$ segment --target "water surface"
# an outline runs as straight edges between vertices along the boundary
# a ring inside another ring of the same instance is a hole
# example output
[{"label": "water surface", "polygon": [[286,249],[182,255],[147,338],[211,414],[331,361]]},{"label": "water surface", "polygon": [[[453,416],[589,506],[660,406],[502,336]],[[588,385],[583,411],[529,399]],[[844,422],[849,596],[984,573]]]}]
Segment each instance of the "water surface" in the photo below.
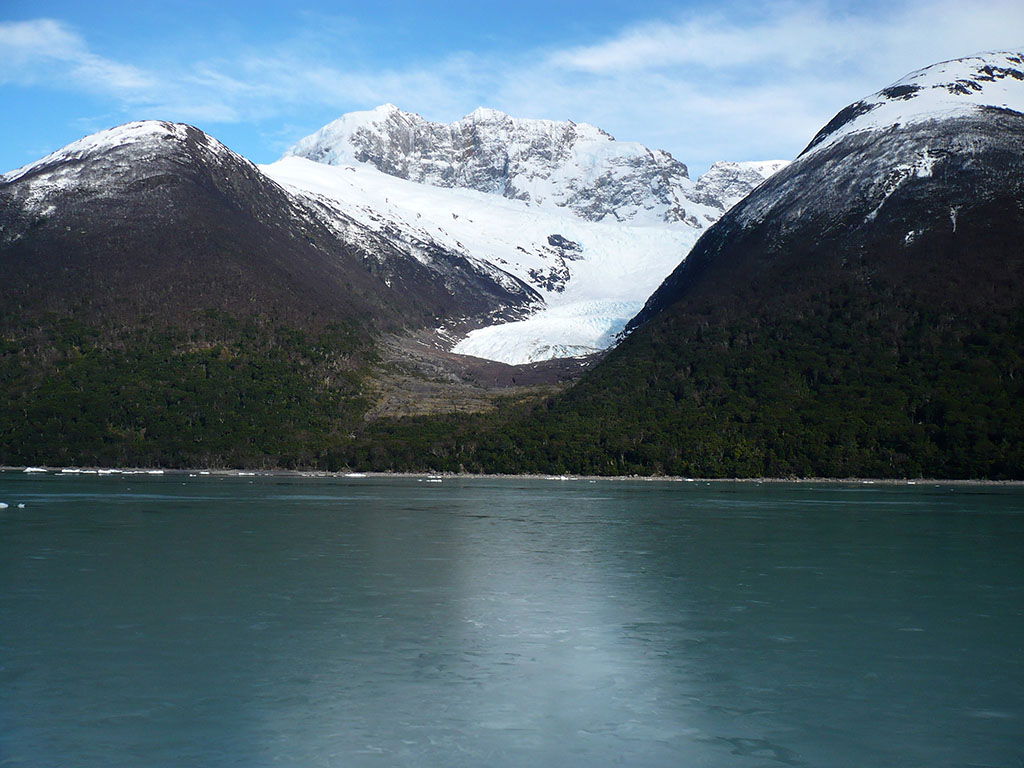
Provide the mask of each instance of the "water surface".
[{"label": "water surface", "polygon": [[37,476],[9,473],[0,476],[0,596],[0,766],[155,766],[708,766],[1006,766],[1024,765],[1024,490],[1004,487],[781,485],[468,479],[429,483],[414,479],[142,476]]}]

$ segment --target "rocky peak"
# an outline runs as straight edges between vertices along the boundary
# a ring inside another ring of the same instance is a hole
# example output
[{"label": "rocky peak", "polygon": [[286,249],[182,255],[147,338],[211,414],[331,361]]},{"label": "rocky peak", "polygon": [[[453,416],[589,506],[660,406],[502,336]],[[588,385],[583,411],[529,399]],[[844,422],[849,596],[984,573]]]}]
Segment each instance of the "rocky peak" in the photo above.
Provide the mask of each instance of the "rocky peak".
[{"label": "rocky peak", "polygon": [[497,110],[481,107],[451,124],[433,122],[388,104],[372,110],[346,114],[294,145],[286,154],[333,165],[368,164],[390,175],[435,186],[467,188],[542,205],[568,207],[584,219],[657,222],[681,222],[701,226],[721,213],[687,198],[692,186],[686,166],[664,151],[650,149],[638,143],[618,141],[608,133],[587,123],[517,118]]},{"label": "rocky peak", "polygon": [[699,177],[695,185],[693,199],[726,211],[744,198],[770,176],[788,165],[788,161],[782,160],[769,161],[737,162],[728,161],[716,162],[704,174]]}]

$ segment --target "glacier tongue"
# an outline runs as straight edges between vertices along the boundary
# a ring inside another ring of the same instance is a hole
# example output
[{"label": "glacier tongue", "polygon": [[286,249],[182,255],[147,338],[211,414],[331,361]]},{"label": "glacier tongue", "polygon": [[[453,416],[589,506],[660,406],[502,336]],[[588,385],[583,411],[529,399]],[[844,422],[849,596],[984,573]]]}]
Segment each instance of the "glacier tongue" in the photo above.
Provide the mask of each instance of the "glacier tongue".
[{"label": "glacier tongue", "polygon": [[466,338],[453,347],[452,352],[513,364],[531,363],[553,358],[576,357],[592,354],[609,347],[626,324],[643,307],[643,301],[587,300],[545,308],[525,320],[489,326],[470,332]]}]

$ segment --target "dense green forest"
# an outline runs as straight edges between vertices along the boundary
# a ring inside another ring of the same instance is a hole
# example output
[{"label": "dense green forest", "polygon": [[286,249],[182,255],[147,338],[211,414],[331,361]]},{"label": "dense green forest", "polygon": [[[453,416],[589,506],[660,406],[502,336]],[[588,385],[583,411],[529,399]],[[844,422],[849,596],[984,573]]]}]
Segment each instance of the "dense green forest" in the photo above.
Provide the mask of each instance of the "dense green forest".
[{"label": "dense green forest", "polygon": [[367,360],[365,337],[349,328],[333,325],[313,334],[270,323],[234,320],[224,313],[210,312],[187,330],[150,324],[149,330],[102,330],[68,319],[50,318],[41,330],[0,341],[0,388],[6,394],[0,402],[0,464],[47,463],[52,465],[318,467],[329,447],[346,440],[368,406],[360,391]]},{"label": "dense green forest", "polygon": [[188,331],[101,333],[68,320],[53,323],[47,335],[28,348],[24,339],[5,341],[0,353],[4,399],[0,406],[0,461],[5,464],[195,466],[519,473],[660,474],[712,477],[735,476],[1024,477],[1024,315],[1008,321],[990,317],[967,323],[936,313],[904,314],[895,325],[891,308],[880,301],[847,296],[821,303],[818,310],[793,316],[700,323],[670,312],[625,342],[567,392],[527,404],[506,405],[486,414],[367,420],[366,380],[376,365],[358,332],[335,326],[313,335],[274,325],[235,321],[216,313]]}]

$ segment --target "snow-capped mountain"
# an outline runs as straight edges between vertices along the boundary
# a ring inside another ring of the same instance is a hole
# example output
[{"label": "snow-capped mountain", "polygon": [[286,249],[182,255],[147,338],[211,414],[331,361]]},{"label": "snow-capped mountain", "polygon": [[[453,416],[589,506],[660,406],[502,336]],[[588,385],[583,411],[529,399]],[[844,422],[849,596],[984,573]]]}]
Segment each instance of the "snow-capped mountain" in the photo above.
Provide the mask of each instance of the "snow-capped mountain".
[{"label": "snow-capped mountain", "polygon": [[35,162],[0,177],[0,242],[8,294],[41,295],[41,300],[59,306],[77,292],[89,303],[151,305],[156,316],[193,312],[199,307],[319,317],[323,319],[357,316],[366,326],[391,329],[435,327],[439,321],[468,317],[516,316],[541,301],[537,292],[512,275],[470,255],[430,244],[418,250],[364,226],[314,199],[291,194],[251,163],[195,127],[159,121],[133,122],[87,136]]},{"label": "snow-capped mountain", "polygon": [[503,317],[497,323],[473,330],[452,351],[515,364],[593,353],[609,346],[630,317],[696,240],[702,230],[786,162],[718,163],[695,182],[689,179],[686,167],[667,153],[616,139],[588,124],[514,118],[495,110],[479,109],[452,124],[433,123],[389,104],[373,110],[347,114],[291,147],[282,160],[262,169],[288,188],[406,247],[455,251],[509,273],[536,291],[538,299],[529,318]]},{"label": "snow-capped mountain", "polygon": [[827,477],[1019,477],[1024,463],[1024,379],[1020,357],[1024,336],[1024,54],[1016,51],[978,55],[926,68],[842,110],[795,161],[762,184],[705,233],[685,259],[648,302],[617,349],[591,369],[584,381],[552,409],[561,427],[579,432],[575,442],[561,434],[567,459],[597,445],[615,445],[588,466],[610,466],[631,449],[648,466],[682,474]]},{"label": "snow-capped mountain", "polygon": [[[798,218],[814,215],[834,225],[852,210],[865,212],[857,227],[867,226],[886,209],[927,187],[940,187],[950,201],[942,217],[955,223],[958,209],[970,203],[971,190],[952,174],[954,168],[962,164],[972,168],[970,158],[1006,138],[999,126],[1001,115],[1018,116],[1024,112],[1024,54],[1017,52],[991,52],[939,63],[912,73],[880,91],[844,108],[817,133],[798,158],[734,209],[732,218],[746,223],[771,217],[778,224],[783,221],[775,212],[780,202],[799,196],[805,204],[786,213],[789,224],[796,224]],[[905,233],[908,243],[923,233],[909,230]],[[810,175],[821,176],[820,182],[809,183]],[[861,157],[860,166],[851,161],[853,156]]]},{"label": "snow-capped mountain", "polygon": [[685,298],[710,289],[732,291],[732,285],[747,285],[743,306],[747,311],[766,285],[773,294],[812,293],[823,296],[840,280],[898,292],[931,293],[934,302],[999,302],[1013,293],[1008,288],[1019,269],[1020,244],[1012,236],[1024,206],[1024,52],[989,52],[933,65],[912,73],[888,87],[843,109],[814,137],[803,153],[730,210],[707,234],[651,298],[629,327],[634,330]]},{"label": "snow-capped mountain", "polygon": [[939,63],[913,72],[886,88],[843,109],[813,138],[803,154],[820,151],[853,134],[871,131],[883,131],[928,121],[978,115],[986,110],[1001,109],[1019,113],[1024,111],[1024,53],[1010,51],[985,53]]},{"label": "snow-capped mountain", "polygon": [[729,161],[716,162],[696,180],[692,196],[694,200],[712,205],[724,213],[745,197],[766,179],[786,166],[789,161],[781,160],[768,161],[733,162]]},{"label": "snow-capped mountain", "polygon": [[729,206],[769,175],[772,165],[728,164],[718,167],[704,186],[689,178],[687,167],[663,150],[653,150],[635,142],[618,141],[604,131],[590,124],[512,117],[497,110],[481,108],[450,124],[432,122],[388,104],[369,111],[349,113],[296,143],[286,154],[332,165],[368,164],[389,175],[434,186],[466,188],[549,207],[566,207],[587,220],[645,223],[680,223],[700,230],[712,224]]}]

